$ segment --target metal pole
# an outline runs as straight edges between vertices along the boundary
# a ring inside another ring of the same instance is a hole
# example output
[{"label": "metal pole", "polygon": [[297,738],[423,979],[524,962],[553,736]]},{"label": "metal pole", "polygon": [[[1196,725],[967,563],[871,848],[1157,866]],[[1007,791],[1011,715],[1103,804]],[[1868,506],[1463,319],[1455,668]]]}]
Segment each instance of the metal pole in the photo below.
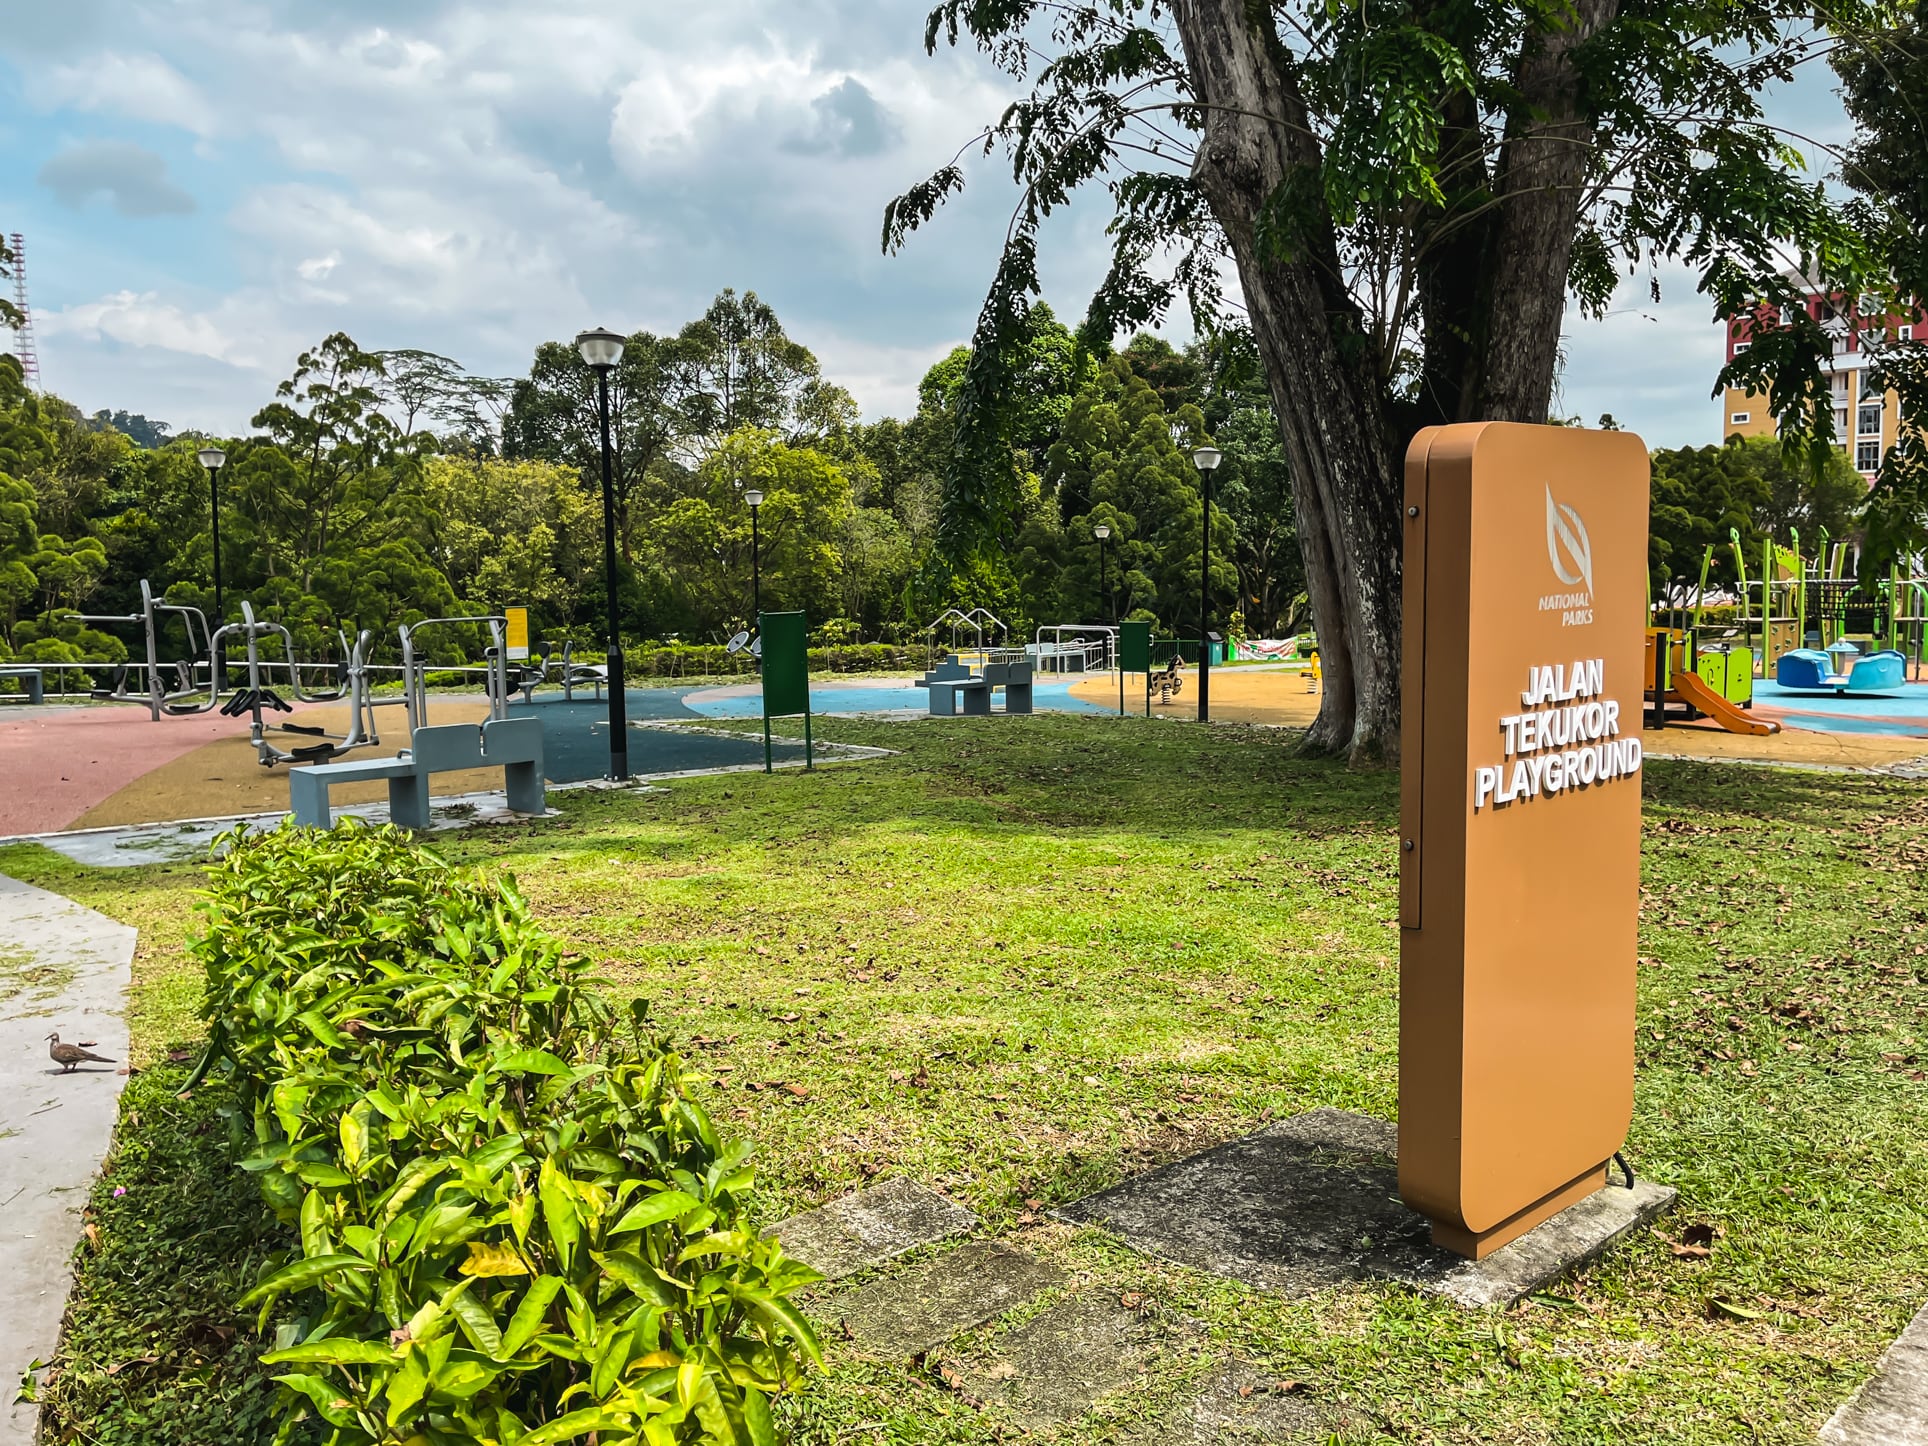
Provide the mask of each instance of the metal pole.
[{"label": "metal pole", "polygon": [[[219,524],[218,467],[208,469],[210,488],[213,585],[217,629],[225,623],[222,563]],[[209,666],[213,673],[214,692],[217,698],[225,685],[224,643],[222,647],[210,647]]]},{"label": "metal pole", "polygon": [[1209,722],[1209,564],[1212,472],[1207,468],[1200,468],[1203,504],[1203,525],[1201,555],[1201,627],[1198,688],[1198,722]]},{"label": "metal pole", "polygon": [[619,639],[615,511],[609,416],[608,367],[597,369],[603,493],[607,635],[606,660],[609,699],[610,779],[623,782],[630,777],[627,755],[624,664]]},{"label": "metal pole", "polygon": [[211,529],[213,556],[213,584],[217,625],[225,621],[219,524],[218,467],[208,468],[211,508]]},{"label": "metal pole", "polygon": [[754,506],[750,508],[752,515],[753,543],[753,625],[760,627],[760,556],[759,507]]}]

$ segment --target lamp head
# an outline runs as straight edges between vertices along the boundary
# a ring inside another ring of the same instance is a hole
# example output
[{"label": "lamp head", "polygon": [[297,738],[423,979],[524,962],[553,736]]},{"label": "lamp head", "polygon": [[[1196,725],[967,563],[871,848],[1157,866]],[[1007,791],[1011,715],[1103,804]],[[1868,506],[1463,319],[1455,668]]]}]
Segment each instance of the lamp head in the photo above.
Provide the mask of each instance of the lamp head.
[{"label": "lamp head", "polygon": [[211,471],[216,470],[223,466],[226,460],[226,454],[224,450],[218,447],[210,446],[200,449],[197,454],[198,459],[203,467]]},{"label": "lamp head", "polygon": [[746,503],[753,510],[760,507],[764,499],[764,494],[758,489],[752,488],[745,491],[743,495]]},{"label": "lamp head", "polygon": [[614,367],[620,360],[624,347],[624,337],[620,334],[603,328],[581,332],[576,339],[577,348],[584,362],[594,370],[601,371]]},{"label": "lamp head", "polygon": [[1099,524],[1093,528],[1094,536],[1102,542],[1110,537],[1111,533],[1111,529],[1109,525]]},{"label": "lamp head", "polygon": [[1206,445],[1192,449],[1191,458],[1195,466],[1202,472],[1210,472],[1218,467],[1222,459],[1222,451]]}]

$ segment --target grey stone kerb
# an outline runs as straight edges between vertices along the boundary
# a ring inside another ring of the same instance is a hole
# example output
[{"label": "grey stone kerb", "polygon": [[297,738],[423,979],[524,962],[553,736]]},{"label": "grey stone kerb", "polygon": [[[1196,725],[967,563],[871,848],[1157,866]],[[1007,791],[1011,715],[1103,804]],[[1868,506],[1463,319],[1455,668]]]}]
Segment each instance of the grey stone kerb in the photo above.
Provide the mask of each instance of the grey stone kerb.
[{"label": "grey stone kerb", "polygon": [[34,1441],[38,1407],[13,1401],[16,1386],[32,1361],[52,1357],[71,1282],[70,1262],[91,1182],[111,1143],[124,1078],[117,1064],[88,1064],[65,1076],[49,1057],[46,1035],[57,1031],[64,1042],[93,1041],[93,1052],[124,1062],[129,1038],[122,1013],[137,931],[51,893],[0,876],[0,1282],[0,1398],[8,1403],[0,1420],[0,1446]]}]

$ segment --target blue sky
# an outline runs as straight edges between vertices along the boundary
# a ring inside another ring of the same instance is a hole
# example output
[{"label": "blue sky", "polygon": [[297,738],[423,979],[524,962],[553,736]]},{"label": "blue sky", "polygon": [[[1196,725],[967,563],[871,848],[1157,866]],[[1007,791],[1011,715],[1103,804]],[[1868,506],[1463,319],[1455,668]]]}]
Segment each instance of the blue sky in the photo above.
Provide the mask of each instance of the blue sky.
[{"label": "blue sky", "polygon": [[[368,347],[424,346],[490,375],[525,371],[534,345],[595,324],[669,331],[695,316],[720,287],[757,290],[873,416],[909,412],[923,371],[970,332],[1011,202],[995,165],[901,256],[881,256],[877,237],[885,201],[942,162],[1012,95],[1012,83],[971,52],[922,54],[922,0],[739,0],[701,5],[339,0],[321,6],[280,0],[14,0],[0,35],[0,230],[24,232],[44,383],[88,410],[110,406],[212,431],[240,431],[303,347],[341,329]],[[1607,410],[1658,446],[1717,440],[1720,414],[1709,396],[1721,339],[1684,273],[1668,271],[1658,307],[1637,277],[1605,323],[1569,320],[1563,409],[1590,420]],[[1105,264],[1104,207],[1085,203],[1053,222],[1043,254],[1046,299],[1076,317]],[[1810,74],[1770,102],[1777,122],[1831,140],[1846,129],[1825,75]]]}]

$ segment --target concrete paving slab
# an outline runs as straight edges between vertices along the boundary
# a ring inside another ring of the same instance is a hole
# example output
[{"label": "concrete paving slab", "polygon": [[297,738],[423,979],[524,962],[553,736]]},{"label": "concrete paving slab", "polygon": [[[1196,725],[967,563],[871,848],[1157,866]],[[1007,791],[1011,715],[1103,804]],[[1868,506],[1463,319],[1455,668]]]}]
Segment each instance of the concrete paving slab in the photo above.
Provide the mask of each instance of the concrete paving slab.
[{"label": "concrete paving slab", "polygon": [[903,1360],[919,1355],[1029,1300],[1064,1280],[1063,1272],[999,1242],[971,1241],[911,1270],[873,1282],[825,1304],[820,1314],[842,1322],[860,1351]]},{"label": "concrete paving slab", "polygon": [[946,1363],[943,1374],[952,1385],[975,1403],[1007,1412],[1024,1425],[1035,1429],[1060,1424],[1081,1416],[1104,1397],[1129,1385],[1146,1370],[1161,1348],[1179,1337],[1182,1331],[1150,1314],[1128,1310],[1113,1296],[1081,1296],[1061,1302],[1000,1339],[990,1359]]},{"label": "concrete paving slab", "polygon": [[1819,1434],[1826,1446],[1920,1446],[1928,1441],[1928,1306],[1924,1306],[1883,1356],[1874,1375],[1849,1402],[1839,1409]]},{"label": "concrete paving slab", "polygon": [[1602,1253],[1623,1236],[1658,1217],[1674,1203],[1677,1193],[1673,1188],[1638,1179],[1630,1189],[1615,1181],[1475,1263],[1425,1245],[1401,1244],[1368,1256],[1364,1263],[1367,1270],[1472,1307],[1507,1306]]},{"label": "concrete paving slab", "polygon": [[1332,1437],[1316,1405],[1304,1395],[1280,1392],[1277,1376],[1266,1373],[1249,1362],[1229,1358],[1214,1365],[1194,1392],[1162,1420],[1134,1429],[1122,1438],[1124,1446],[1237,1446],[1241,1443],[1269,1443],[1273,1446],[1323,1446]]},{"label": "concrete paving slab", "polygon": [[33,1360],[52,1358],[71,1283],[70,1261],[91,1182],[111,1143],[124,1078],[117,1063],[85,1065],[66,1075],[49,1057],[47,1034],[58,1031],[64,1043],[94,1042],[90,1049],[117,1062],[127,1058],[128,1035],[122,1015],[137,931],[55,895],[0,875],[0,1282],[0,1399],[9,1402],[0,1418],[0,1446],[34,1441],[37,1407],[13,1402],[14,1388]]},{"label": "concrete paving slab", "polygon": [[780,1222],[765,1232],[777,1236],[787,1253],[819,1270],[829,1280],[836,1280],[929,1244],[972,1231],[980,1221],[976,1215],[917,1182],[904,1177],[892,1177],[878,1184]]},{"label": "concrete paving slab", "polygon": [[1105,1228],[1147,1254],[1231,1278],[1272,1293],[1296,1297],[1363,1277],[1364,1255],[1390,1238],[1424,1240],[1429,1227],[1398,1200],[1391,1125],[1326,1108],[1285,1121],[1071,1203],[1054,1212],[1062,1220]]},{"label": "concrete paving slab", "polygon": [[1363,1278],[1392,1278],[1470,1306],[1507,1305],[1595,1255],[1672,1204],[1674,1190],[1639,1181],[1632,1191],[1611,1185],[1476,1264],[1432,1246],[1429,1223],[1398,1198],[1395,1126],[1330,1108],[1288,1119],[1054,1211],[1061,1220],[1104,1227],[1148,1254],[1238,1280],[1271,1293],[1296,1296]]}]

